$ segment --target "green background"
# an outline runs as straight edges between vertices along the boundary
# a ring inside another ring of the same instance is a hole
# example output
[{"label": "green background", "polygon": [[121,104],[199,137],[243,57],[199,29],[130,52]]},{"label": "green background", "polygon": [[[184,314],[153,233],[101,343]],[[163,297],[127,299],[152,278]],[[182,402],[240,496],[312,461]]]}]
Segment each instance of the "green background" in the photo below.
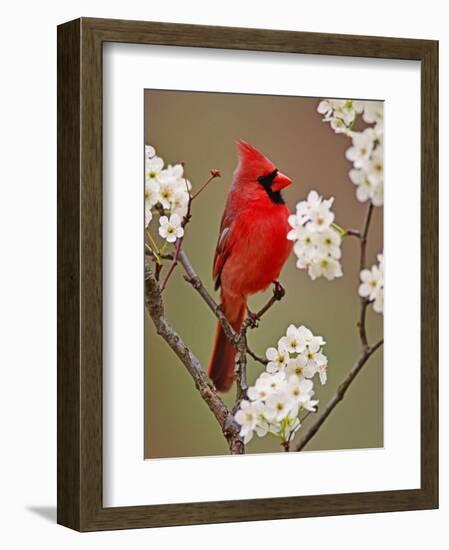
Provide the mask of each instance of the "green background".
[{"label": "green background", "polygon": [[[335,221],[343,227],[361,229],[367,206],[356,200],[354,186],[347,176],[352,164],[345,159],[345,151],[351,143],[347,137],[335,134],[316,111],[319,99],[311,98],[145,90],[145,143],[153,145],[166,164],[184,162],[186,175],[191,180],[194,190],[206,182],[211,168],[219,168],[222,174],[193,204],[193,218],[187,228],[184,246],[197,272],[210,292],[219,300],[213,289],[212,264],[221,215],[236,163],[235,139],[244,138],[274,161],[279,169],[293,179],[294,184],[285,190],[284,196],[291,210],[313,188],[325,197],[334,196]],[[289,258],[281,274],[281,280],[287,291],[286,298],[267,313],[257,330],[249,332],[249,343],[260,355],[281,337],[290,323],[305,325],[328,342],[324,349],[329,361],[328,382],[324,387],[315,382],[316,396],[324,406],[358,356],[360,348],[356,324],[359,316],[358,280],[359,270],[359,242],[354,238],[346,238],[342,246],[344,277],[330,282],[324,279],[312,281],[305,271],[296,270],[294,254]],[[214,417],[199,396],[187,371],[167,345],[155,332],[151,318],[145,313],[145,458],[180,457],[228,454],[227,445]],[[345,396],[318,433],[307,446],[305,450],[321,450],[382,447],[383,443],[383,362],[381,348],[368,362]],[[203,301],[183,279],[179,267],[170,280],[164,295],[167,318],[207,369],[215,331],[215,319]],[[383,247],[383,208],[375,208],[367,250],[367,265],[372,266]],[[247,447],[247,453],[282,451],[276,438],[268,436],[260,439],[255,437]],[[370,342],[375,342],[383,333],[383,319],[369,307],[367,325]],[[249,299],[253,311],[264,304],[272,290]],[[251,384],[263,367],[249,359],[248,378]],[[226,403],[232,407],[235,397],[235,388],[223,396]],[[311,414],[303,426],[314,419]],[[158,232],[153,221],[152,233]]]}]

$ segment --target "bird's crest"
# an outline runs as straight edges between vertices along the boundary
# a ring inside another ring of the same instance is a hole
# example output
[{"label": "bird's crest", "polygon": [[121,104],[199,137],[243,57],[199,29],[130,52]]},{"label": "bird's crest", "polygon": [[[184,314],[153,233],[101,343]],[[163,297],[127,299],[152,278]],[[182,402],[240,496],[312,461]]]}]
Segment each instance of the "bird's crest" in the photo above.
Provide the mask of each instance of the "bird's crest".
[{"label": "bird's crest", "polygon": [[250,171],[255,173],[253,174],[262,175],[275,169],[275,165],[268,158],[246,141],[240,139],[235,142],[236,144],[240,162],[240,169],[245,172]]}]

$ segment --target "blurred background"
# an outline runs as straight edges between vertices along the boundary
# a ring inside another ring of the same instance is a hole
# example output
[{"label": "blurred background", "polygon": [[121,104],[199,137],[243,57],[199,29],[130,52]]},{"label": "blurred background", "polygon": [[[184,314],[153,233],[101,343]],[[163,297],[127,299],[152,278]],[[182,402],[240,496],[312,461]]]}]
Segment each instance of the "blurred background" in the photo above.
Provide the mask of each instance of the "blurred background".
[{"label": "blurred background", "polygon": [[[186,176],[196,189],[208,180],[210,168],[219,168],[222,174],[193,203],[193,217],[187,229],[184,245],[195,269],[212,295],[219,301],[218,293],[213,292],[212,265],[222,211],[237,161],[234,139],[243,138],[260,150],[295,182],[282,193],[291,210],[314,188],[326,198],[334,196],[335,222],[345,228],[361,229],[367,206],[356,199],[354,185],[349,181],[348,172],[352,165],[344,156],[351,140],[341,134],[335,134],[316,111],[320,99],[293,97],[145,90],[145,144],[153,145],[166,164],[184,162]],[[356,238],[346,238],[342,246],[343,278],[331,281],[322,278],[312,282],[305,271],[296,269],[293,253],[281,273],[281,281],[287,291],[287,296],[264,316],[259,328],[249,333],[249,342],[252,349],[262,355],[268,346],[275,346],[289,324],[304,324],[327,341],[324,351],[329,360],[328,381],[325,386],[315,383],[316,397],[323,406],[333,394],[359,354],[360,346],[356,324],[359,316],[359,244]],[[145,458],[183,457],[228,454],[228,448],[214,417],[199,396],[187,371],[167,345],[156,333],[150,317],[145,313]],[[383,447],[383,362],[381,348],[368,362],[341,402],[305,449],[310,451]],[[201,298],[182,278],[182,271],[178,268],[171,278],[164,294],[166,314],[180,335],[207,369],[213,343],[216,320]],[[371,266],[383,248],[383,208],[375,208],[367,248],[367,265]],[[247,447],[247,453],[283,451],[276,438],[269,436],[261,439],[255,436]],[[368,309],[367,326],[370,342],[375,342],[383,333],[383,317]],[[248,357],[248,379],[251,384],[264,368]],[[249,299],[250,308],[255,312],[271,295],[271,290]],[[222,397],[229,407],[233,407],[236,387]],[[303,426],[314,419],[311,414]]]}]

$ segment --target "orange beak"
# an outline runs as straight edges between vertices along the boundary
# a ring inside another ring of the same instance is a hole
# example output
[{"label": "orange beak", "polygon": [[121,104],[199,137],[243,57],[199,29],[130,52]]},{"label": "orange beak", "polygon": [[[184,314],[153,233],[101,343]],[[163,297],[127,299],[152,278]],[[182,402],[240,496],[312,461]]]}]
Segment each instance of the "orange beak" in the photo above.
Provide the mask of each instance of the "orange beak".
[{"label": "orange beak", "polygon": [[280,172],[277,172],[276,176],[275,177],[271,186],[272,191],[279,191],[291,184],[294,182],[287,176]]}]

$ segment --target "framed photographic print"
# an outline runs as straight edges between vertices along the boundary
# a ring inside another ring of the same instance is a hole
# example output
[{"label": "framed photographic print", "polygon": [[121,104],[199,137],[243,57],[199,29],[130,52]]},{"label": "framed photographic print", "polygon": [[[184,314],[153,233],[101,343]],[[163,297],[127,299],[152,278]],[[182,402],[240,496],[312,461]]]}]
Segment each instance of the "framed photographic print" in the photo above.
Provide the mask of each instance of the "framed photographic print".
[{"label": "framed photographic print", "polygon": [[432,41],[79,18],[58,27],[58,523],[84,531],[437,508],[438,504],[438,313],[437,309],[438,191],[438,42]]}]

